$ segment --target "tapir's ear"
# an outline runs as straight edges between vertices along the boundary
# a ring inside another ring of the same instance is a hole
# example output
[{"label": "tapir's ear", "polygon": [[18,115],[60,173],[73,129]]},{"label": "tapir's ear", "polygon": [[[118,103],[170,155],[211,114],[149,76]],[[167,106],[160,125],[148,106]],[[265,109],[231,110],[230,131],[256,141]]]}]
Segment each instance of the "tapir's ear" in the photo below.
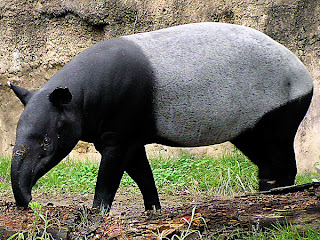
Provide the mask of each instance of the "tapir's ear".
[{"label": "tapir's ear", "polygon": [[13,91],[23,104],[24,105],[26,105],[30,98],[31,98],[33,94],[34,93],[30,91],[21,87],[15,85],[9,82],[8,83],[8,84]]},{"label": "tapir's ear", "polygon": [[72,99],[72,95],[69,90],[68,88],[57,87],[49,96],[49,100],[53,103],[53,105],[58,107],[62,107],[62,104],[66,104],[70,103]]}]

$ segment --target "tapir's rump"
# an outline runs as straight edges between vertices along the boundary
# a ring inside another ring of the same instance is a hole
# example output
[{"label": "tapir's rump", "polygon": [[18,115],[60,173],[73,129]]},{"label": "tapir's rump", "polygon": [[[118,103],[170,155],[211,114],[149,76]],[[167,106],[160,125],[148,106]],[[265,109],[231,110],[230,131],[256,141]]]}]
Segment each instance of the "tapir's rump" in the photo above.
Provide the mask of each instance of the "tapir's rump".
[{"label": "tapir's rump", "polygon": [[154,98],[154,108],[157,132],[162,137],[183,146],[198,146],[218,143],[231,140],[245,130],[254,126],[261,117],[273,110],[303,96],[312,91],[312,78],[304,66],[296,56],[283,46],[262,33],[251,28],[235,25],[219,23],[196,23],[146,33],[131,35],[123,38],[133,42],[140,47],[151,63],[155,75]]}]

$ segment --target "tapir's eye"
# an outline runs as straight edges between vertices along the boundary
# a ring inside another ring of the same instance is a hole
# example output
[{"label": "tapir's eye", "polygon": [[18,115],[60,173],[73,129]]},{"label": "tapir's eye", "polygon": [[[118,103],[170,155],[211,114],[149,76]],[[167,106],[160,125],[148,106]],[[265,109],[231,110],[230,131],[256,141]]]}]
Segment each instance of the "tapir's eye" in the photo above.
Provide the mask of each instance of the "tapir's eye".
[{"label": "tapir's eye", "polygon": [[51,147],[50,148],[51,144],[51,140],[46,134],[45,136],[42,140],[41,145],[42,149],[47,152],[48,151],[50,151]]},{"label": "tapir's eye", "polygon": [[43,141],[43,144],[46,148],[46,146],[50,145],[51,141],[50,140],[48,137],[45,137]]}]

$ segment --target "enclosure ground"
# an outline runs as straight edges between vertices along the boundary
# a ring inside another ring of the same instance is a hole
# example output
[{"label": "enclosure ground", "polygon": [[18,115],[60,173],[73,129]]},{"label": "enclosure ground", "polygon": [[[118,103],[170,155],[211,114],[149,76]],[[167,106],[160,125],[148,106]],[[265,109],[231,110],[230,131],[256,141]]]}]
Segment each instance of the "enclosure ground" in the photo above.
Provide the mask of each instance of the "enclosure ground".
[{"label": "enclosure ground", "polygon": [[[161,195],[164,210],[144,212],[140,194],[122,192],[116,198],[114,208],[109,216],[103,216],[97,211],[89,208],[92,201],[92,195],[65,194],[34,196],[35,200],[44,205],[42,213],[48,219],[58,220],[60,229],[55,225],[50,229],[45,229],[57,239],[75,239],[80,236],[86,236],[90,239],[158,239],[162,237],[170,237],[175,234],[181,236],[187,229],[196,230],[191,234],[196,234],[216,236],[229,236],[236,233],[250,230],[254,227],[265,228],[277,223],[294,225],[300,229],[307,228],[320,229],[320,189],[319,184],[310,184],[303,187],[287,189],[264,194],[255,194],[230,198],[207,196],[202,193],[177,192],[171,195]],[[11,196],[2,195],[0,202],[0,239],[6,239],[18,231],[28,230],[32,229],[34,221],[34,212],[30,209],[25,209],[16,207]],[[43,222],[38,227],[43,228]]]}]

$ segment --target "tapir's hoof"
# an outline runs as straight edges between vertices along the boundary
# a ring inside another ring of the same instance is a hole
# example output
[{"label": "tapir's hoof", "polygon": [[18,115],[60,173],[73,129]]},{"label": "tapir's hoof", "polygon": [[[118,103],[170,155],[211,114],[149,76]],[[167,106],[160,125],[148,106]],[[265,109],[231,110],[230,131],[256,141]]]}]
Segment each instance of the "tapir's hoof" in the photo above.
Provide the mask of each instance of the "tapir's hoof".
[{"label": "tapir's hoof", "polygon": [[278,187],[278,185],[276,181],[277,180],[264,179],[260,179],[259,182],[259,191],[268,191],[274,188]]},{"label": "tapir's hoof", "polygon": [[161,210],[161,206],[160,203],[156,203],[158,204],[145,204],[145,211],[150,211],[150,210],[154,211]]}]

